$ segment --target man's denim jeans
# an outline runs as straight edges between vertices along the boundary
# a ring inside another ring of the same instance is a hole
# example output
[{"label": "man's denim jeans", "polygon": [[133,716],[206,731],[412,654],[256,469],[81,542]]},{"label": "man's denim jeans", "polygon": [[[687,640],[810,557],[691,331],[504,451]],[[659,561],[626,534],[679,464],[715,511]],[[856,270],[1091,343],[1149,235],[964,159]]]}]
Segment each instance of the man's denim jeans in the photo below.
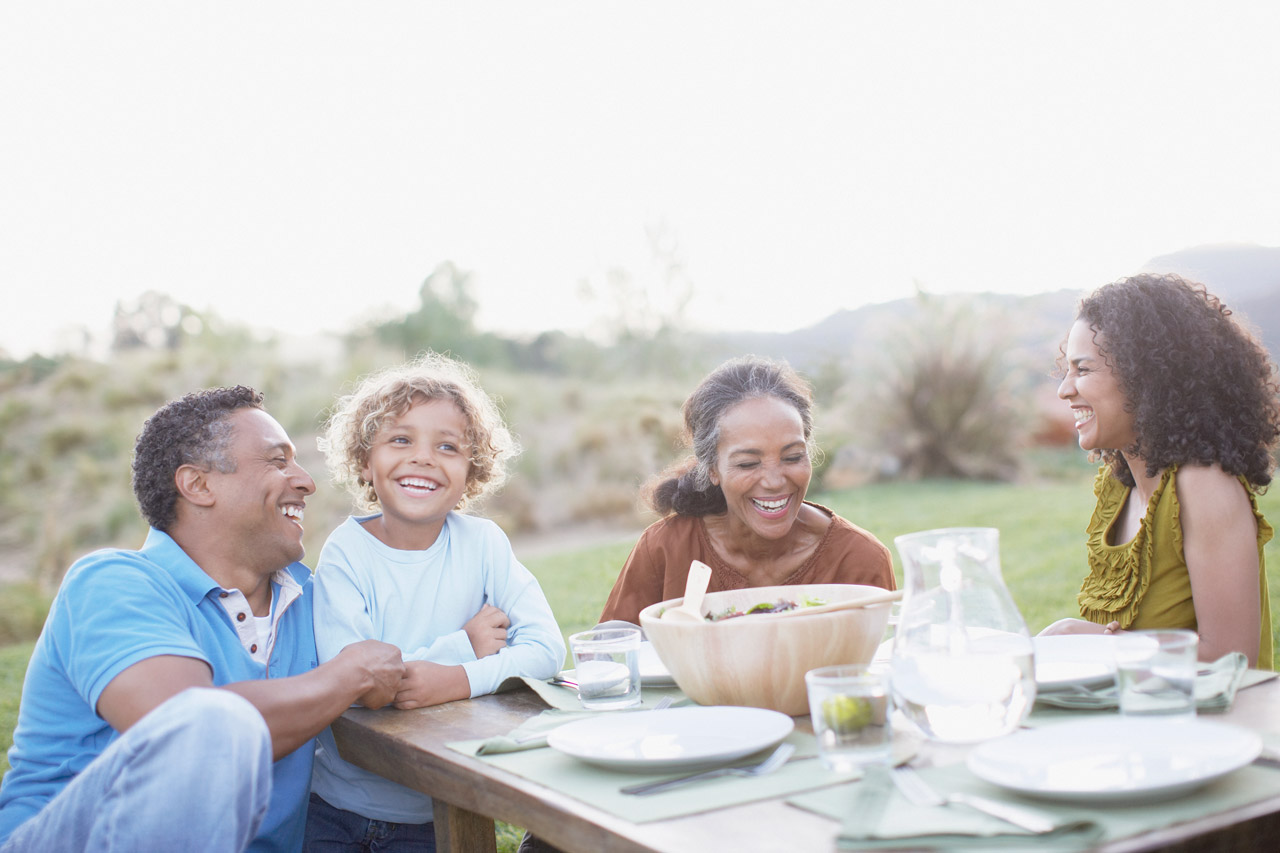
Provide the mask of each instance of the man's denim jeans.
[{"label": "man's denim jeans", "polygon": [[239,853],[252,841],[269,805],[272,785],[272,750],[269,732],[261,715],[247,700],[226,690],[201,688],[185,690],[154,709],[115,741],[40,812],[18,828],[0,848],[0,853],[59,851],[202,851]]}]

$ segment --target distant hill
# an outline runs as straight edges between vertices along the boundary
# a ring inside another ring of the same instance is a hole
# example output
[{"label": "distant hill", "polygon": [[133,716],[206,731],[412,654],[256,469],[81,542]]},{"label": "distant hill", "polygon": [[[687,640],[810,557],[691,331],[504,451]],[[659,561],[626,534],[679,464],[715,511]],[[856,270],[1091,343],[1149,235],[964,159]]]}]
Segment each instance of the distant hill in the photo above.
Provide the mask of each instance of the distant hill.
[{"label": "distant hill", "polygon": [[[1243,244],[1223,244],[1191,248],[1150,259],[1139,272],[1174,273],[1204,284],[1256,330],[1271,353],[1280,357],[1280,248]],[[802,371],[813,371],[833,361],[843,362],[863,356],[872,348],[879,347],[917,310],[916,299],[907,298],[837,312],[811,326],[788,333],[732,332],[706,335],[707,345],[722,357],[750,353],[785,359]],[[1029,364],[1053,359],[1085,291],[1063,290],[1026,296],[987,293],[931,297],[942,299],[972,299],[982,310],[994,312],[1007,319],[1000,332],[1012,334],[1012,345],[1023,351]]]},{"label": "distant hill", "polygon": [[[864,358],[871,353],[886,346],[919,309],[917,298],[906,298],[839,311],[811,326],[788,333],[762,333],[738,332],[707,335],[708,344],[726,356],[750,353],[785,359],[800,370],[810,372],[834,361],[841,363]],[[967,302],[983,314],[1000,318],[1000,327],[991,332],[1004,336],[1028,364],[1044,364],[1046,373],[1073,317],[1081,294],[1075,291],[1064,290],[1027,296],[988,293],[978,294],[933,295],[928,298],[949,302]]]},{"label": "distant hill", "polygon": [[1250,244],[1220,244],[1195,247],[1154,258],[1143,267],[1143,272],[1174,273],[1202,283],[1259,332],[1263,341],[1273,355],[1280,354],[1280,247],[1267,247]]},{"label": "distant hill", "polygon": [[1142,272],[1175,273],[1202,283],[1229,302],[1280,296],[1280,247],[1267,247],[1250,244],[1218,244],[1195,247],[1153,258],[1144,265]]}]

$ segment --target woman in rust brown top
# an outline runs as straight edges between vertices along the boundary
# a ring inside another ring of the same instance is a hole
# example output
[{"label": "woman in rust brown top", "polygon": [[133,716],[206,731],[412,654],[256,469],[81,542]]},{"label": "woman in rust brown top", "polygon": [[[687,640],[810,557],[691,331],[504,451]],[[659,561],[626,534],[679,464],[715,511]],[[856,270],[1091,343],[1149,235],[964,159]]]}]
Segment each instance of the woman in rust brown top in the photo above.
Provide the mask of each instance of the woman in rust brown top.
[{"label": "woman in rust brown top", "polygon": [[647,528],[628,558],[605,605],[600,621],[617,619],[637,623],[639,611],[649,604],[682,596],[691,560],[697,559],[712,567],[709,591],[765,586],[820,583],[857,583],[895,589],[890,552],[877,538],[826,508],[804,500],[811,477],[812,394],[807,383],[786,364],[748,356],[725,363],[708,376],[685,402],[683,412],[692,456],[664,474],[647,489],[647,500],[664,518]]}]

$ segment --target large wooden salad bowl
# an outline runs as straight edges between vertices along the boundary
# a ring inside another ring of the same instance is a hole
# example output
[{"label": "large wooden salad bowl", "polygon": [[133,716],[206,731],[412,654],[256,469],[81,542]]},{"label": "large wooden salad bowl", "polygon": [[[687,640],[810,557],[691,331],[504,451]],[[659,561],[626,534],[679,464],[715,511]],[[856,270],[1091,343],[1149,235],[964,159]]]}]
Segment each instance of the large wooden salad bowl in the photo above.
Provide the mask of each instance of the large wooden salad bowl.
[{"label": "large wooden salad bowl", "polygon": [[[864,608],[826,612],[745,615],[713,622],[664,621],[659,614],[682,603],[678,598],[648,606],[639,613],[640,623],[658,655],[682,691],[699,704],[751,706],[779,711],[793,716],[808,713],[804,675],[809,670],[828,665],[870,662],[883,637],[891,606],[888,602]],[[731,608],[742,611],[764,602],[816,600],[834,602],[884,592],[879,587],[843,584],[816,584],[754,588],[707,593],[703,603],[703,613],[717,614]]]}]

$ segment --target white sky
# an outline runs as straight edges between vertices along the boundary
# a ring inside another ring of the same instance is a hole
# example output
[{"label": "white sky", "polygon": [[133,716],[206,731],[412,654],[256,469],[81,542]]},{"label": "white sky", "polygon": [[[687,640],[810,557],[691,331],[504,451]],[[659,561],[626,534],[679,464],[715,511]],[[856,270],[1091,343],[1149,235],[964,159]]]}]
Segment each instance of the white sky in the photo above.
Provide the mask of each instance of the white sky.
[{"label": "white sky", "polygon": [[106,326],[115,302],[155,289],[225,317],[296,333],[341,329],[380,306],[412,309],[421,280],[444,259],[474,273],[483,327],[506,331],[586,328],[602,310],[579,300],[579,284],[617,268],[654,283],[646,230],[658,226],[678,242],[696,293],[687,313],[697,327],[789,330],[813,323],[836,309],[908,295],[917,280],[927,289],[1023,292],[1096,286],[1135,270],[1154,255],[1214,242],[1280,243],[1280,3],[1164,2],[571,2],[64,2],[43,0],[0,5],[0,347],[15,355],[52,347],[57,329]]}]

